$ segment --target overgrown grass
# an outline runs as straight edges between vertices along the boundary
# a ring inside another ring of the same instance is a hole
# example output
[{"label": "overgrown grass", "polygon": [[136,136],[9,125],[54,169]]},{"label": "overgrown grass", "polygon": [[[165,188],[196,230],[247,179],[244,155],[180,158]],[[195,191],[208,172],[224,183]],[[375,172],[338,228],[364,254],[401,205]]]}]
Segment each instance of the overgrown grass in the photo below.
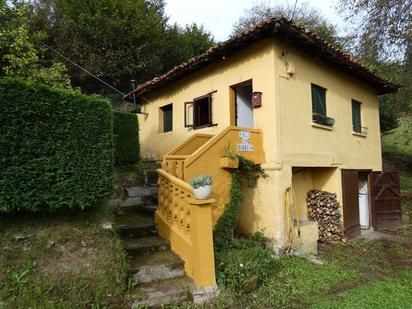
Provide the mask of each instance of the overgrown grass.
[{"label": "overgrown grass", "polygon": [[382,149],[384,154],[401,156],[404,155],[408,156],[412,156],[412,118],[405,118],[400,120],[400,126],[394,130],[387,134],[382,137]]},{"label": "overgrown grass", "polygon": [[110,306],[122,307],[126,286],[127,266],[125,254],[119,239],[111,230],[103,229],[102,224],[113,221],[107,206],[101,206],[96,209],[87,211],[74,215],[46,216],[27,216],[0,218],[0,307],[11,308],[98,308]]},{"label": "overgrown grass", "polygon": [[[365,243],[338,244],[331,246],[320,246],[319,256],[325,264],[317,264],[302,258],[290,256],[272,257],[276,261],[272,265],[273,269],[267,269],[268,274],[257,289],[248,294],[235,290],[225,290],[220,300],[216,302],[216,307],[229,306],[252,308],[409,308],[412,298],[412,235],[412,225],[405,229],[388,231],[393,235],[391,239],[386,239]],[[242,260],[242,256],[236,256],[234,264]]]}]

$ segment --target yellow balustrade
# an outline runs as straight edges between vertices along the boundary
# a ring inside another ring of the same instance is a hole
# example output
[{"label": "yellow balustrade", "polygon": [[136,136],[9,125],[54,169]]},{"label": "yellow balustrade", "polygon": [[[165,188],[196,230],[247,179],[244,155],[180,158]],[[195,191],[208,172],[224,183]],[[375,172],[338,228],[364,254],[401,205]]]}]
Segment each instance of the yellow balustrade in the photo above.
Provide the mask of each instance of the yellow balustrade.
[{"label": "yellow balustrade", "polygon": [[[215,277],[213,243],[213,228],[216,224],[230,198],[231,174],[229,170],[222,168],[220,162],[225,153],[225,149],[229,146],[234,152],[257,163],[263,163],[264,159],[262,131],[258,129],[251,129],[232,127],[227,128],[217,135],[197,134],[192,137],[166,154],[163,159],[162,168],[158,170],[159,176],[159,204],[155,219],[160,235],[170,241],[172,249],[184,260],[186,273],[193,278],[198,285],[206,286],[215,284]],[[213,177],[213,191],[211,200],[197,200],[193,198],[192,189],[188,183],[193,176],[208,175]]]},{"label": "yellow balustrade", "polygon": [[216,284],[215,277],[212,225],[211,206],[215,201],[213,199],[207,200],[198,200],[193,198],[192,189],[187,183],[163,170],[158,169],[159,179],[159,205],[155,215],[155,221],[159,234],[171,242],[171,249],[181,257],[185,263],[185,271],[188,276],[192,277],[198,286],[210,286]]}]

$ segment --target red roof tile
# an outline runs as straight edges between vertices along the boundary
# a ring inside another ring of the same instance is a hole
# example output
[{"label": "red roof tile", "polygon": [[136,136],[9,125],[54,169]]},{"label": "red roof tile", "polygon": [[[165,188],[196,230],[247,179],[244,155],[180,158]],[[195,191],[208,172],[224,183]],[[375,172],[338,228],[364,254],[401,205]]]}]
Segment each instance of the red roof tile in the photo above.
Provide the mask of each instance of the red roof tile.
[{"label": "red roof tile", "polygon": [[[278,39],[304,52],[309,56],[327,64],[350,75],[354,76],[368,84],[378,91],[378,94],[383,94],[396,92],[399,86],[383,78],[356,60],[349,54],[334,46],[321,38],[313,32],[304,28],[298,26],[285,18],[273,18],[259,24],[252,29],[248,30],[212,47],[202,54],[189,60],[182,64],[175,67],[166,73],[142,84],[137,87],[136,92],[140,95],[150,92],[168,83],[178,79],[190,73],[200,69],[215,61],[219,60],[226,56],[236,52],[241,48],[251,45],[261,39],[268,38],[273,38]],[[126,99],[131,99],[132,91],[123,98]]]}]

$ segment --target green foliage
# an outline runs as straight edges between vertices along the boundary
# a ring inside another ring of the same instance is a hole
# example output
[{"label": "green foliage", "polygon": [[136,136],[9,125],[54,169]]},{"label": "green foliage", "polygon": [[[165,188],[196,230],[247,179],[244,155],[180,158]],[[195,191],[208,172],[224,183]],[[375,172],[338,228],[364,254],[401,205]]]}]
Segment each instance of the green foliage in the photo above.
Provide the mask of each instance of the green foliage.
[{"label": "green foliage", "polygon": [[197,176],[192,178],[190,182],[190,184],[193,188],[197,189],[197,188],[209,185],[212,185],[212,176],[202,175],[201,176]]},{"label": "green foliage", "polygon": [[273,5],[268,2],[263,2],[252,6],[235,24],[233,28],[233,35],[235,35],[253,27],[257,24],[273,17],[285,17],[289,19],[293,19],[293,22],[300,26],[304,27],[313,31],[322,38],[337,46],[342,47],[343,39],[338,36],[334,25],[329,22],[320,14],[318,10],[310,6],[306,3],[297,6],[291,5]]},{"label": "green foliage", "polygon": [[140,161],[139,128],[136,114],[113,111],[113,130],[115,150],[115,154],[114,154],[116,166],[125,166],[127,165],[138,164]]},{"label": "green foliage", "polygon": [[41,32],[30,33],[28,24],[30,17],[28,5],[22,5],[11,7],[2,2],[0,5],[0,76],[17,77],[33,81],[60,88],[71,88],[70,78],[66,73],[67,69],[64,65],[58,62],[52,62],[45,66],[41,58],[44,53],[44,49],[40,48],[38,42],[42,34]]},{"label": "green foliage", "polygon": [[[128,306],[124,302],[126,287],[128,268],[127,258],[121,242],[117,235],[111,231],[102,229],[101,222],[111,222],[113,218],[108,205],[98,205],[98,206],[79,213],[69,214],[33,214],[1,216],[0,221],[1,232],[0,241],[2,248],[6,248],[0,255],[0,308],[124,308]],[[16,241],[16,234],[21,238]]]},{"label": "green foliage", "polygon": [[278,271],[278,264],[273,255],[270,251],[263,248],[256,242],[248,240],[235,240],[233,248],[217,253],[216,257],[217,273],[217,279],[219,284],[242,295],[245,291],[245,288],[247,284],[247,280],[255,276],[256,276],[259,284],[263,284]]},{"label": "green foliage", "polygon": [[81,95],[68,91],[53,89],[46,86],[13,79],[0,79],[0,160],[0,213],[23,211],[33,212],[83,209],[94,205],[111,194],[112,189],[113,159],[112,114],[108,101],[97,97]]},{"label": "green foliage", "polygon": [[260,177],[267,177],[260,165],[256,164],[252,161],[238,155],[239,164],[238,169],[232,170],[232,180],[230,192],[230,201],[226,206],[223,214],[219,219],[214,231],[214,245],[216,251],[221,251],[231,247],[232,243],[234,230],[238,221],[239,213],[239,206],[244,197],[244,193],[241,188],[242,183],[242,179],[246,179],[250,181],[251,179],[255,180]]},{"label": "green foliage", "polygon": [[230,201],[226,206],[223,215],[219,219],[214,231],[214,247],[217,252],[221,251],[230,247],[232,242],[233,236],[233,232],[238,220],[239,212],[239,206],[244,197],[244,194],[241,189],[241,179],[240,174],[238,170],[234,170],[232,173],[232,180],[230,192]]},{"label": "green foliage", "polygon": [[[87,1],[79,0],[68,1],[64,0],[38,0],[33,3],[33,10],[34,14],[31,24],[33,31],[44,29],[47,33],[45,40],[53,47],[101,78],[126,92],[130,90],[129,80],[134,79],[139,83],[158,75],[167,70],[208,49],[214,43],[211,35],[201,27],[194,25],[183,28],[176,25],[169,25],[167,16],[164,11],[165,1],[161,0],[91,0]],[[80,87],[87,92],[94,92],[105,93],[108,89],[92,78],[74,67],[70,67],[70,75],[75,85]]]}]

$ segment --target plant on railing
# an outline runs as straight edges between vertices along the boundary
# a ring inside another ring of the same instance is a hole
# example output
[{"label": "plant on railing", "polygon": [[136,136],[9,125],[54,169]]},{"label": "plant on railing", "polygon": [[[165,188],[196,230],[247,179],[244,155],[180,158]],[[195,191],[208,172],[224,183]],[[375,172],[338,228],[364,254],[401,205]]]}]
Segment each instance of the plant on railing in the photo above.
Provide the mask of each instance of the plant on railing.
[{"label": "plant on railing", "polygon": [[237,169],[239,165],[239,161],[236,152],[230,147],[230,143],[228,143],[225,147],[224,154],[220,159],[220,167],[223,168],[233,169]]},{"label": "plant on railing", "polygon": [[267,177],[261,166],[241,156],[237,156],[239,163],[238,169],[232,169],[232,182],[230,192],[230,199],[224,210],[223,214],[220,218],[214,230],[214,242],[215,250],[218,251],[231,247],[232,243],[234,230],[238,221],[239,213],[239,206],[244,197],[244,193],[241,189],[241,184],[243,179],[247,179],[250,183],[250,179],[256,179],[260,177]]},{"label": "plant on railing", "polygon": [[192,178],[190,182],[191,187],[192,185],[194,196],[198,199],[207,199],[210,197],[212,190],[212,176],[202,175],[201,176],[197,176]]}]

